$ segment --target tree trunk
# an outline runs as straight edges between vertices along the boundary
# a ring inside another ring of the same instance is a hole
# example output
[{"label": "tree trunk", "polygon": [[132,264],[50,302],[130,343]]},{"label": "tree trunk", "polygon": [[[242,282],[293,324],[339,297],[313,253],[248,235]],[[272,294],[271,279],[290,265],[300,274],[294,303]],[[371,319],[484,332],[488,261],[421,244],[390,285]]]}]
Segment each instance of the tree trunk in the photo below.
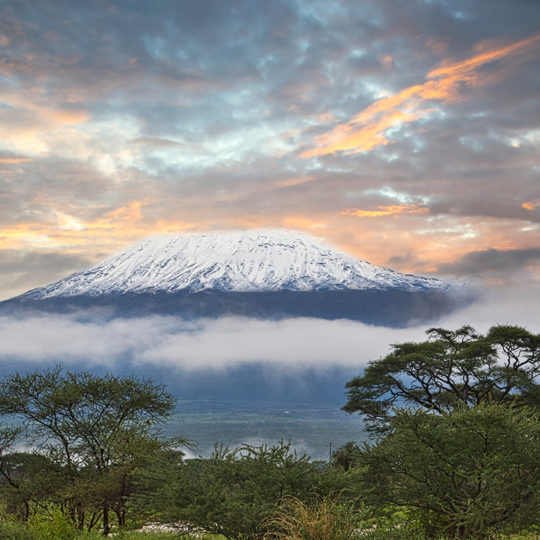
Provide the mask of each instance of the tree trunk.
[{"label": "tree trunk", "polygon": [[126,522],[126,510],[124,506],[115,509],[116,517],[117,515],[118,523],[119,527],[125,526]]},{"label": "tree trunk", "polygon": [[85,512],[83,507],[81,503],[77,503],[77,527],[80,531],[84,529],[85,521]]},{"label": "tree trunk", "polygon": [[110,531],[109,518],[109,508],[108,503],[104,503],[103,506],[103,530],[102,534],[106,536],[108,535]]}]

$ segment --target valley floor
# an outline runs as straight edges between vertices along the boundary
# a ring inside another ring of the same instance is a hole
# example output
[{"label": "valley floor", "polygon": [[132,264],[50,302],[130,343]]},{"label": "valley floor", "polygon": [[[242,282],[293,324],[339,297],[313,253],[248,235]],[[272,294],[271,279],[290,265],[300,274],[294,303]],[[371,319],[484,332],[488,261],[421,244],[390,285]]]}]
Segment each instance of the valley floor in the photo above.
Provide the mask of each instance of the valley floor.
[{"label": "valley floor", "polygon": [[[219,402],[204,405],[205,412],[187,412],[176,415],[167,425],[166,434],[171,435],[180,435],[197,444],[192,453],[206,457],[212,452],[215,443],[230,447],[237,447],[243,444],[259,445],[264,444],[272,445],[281,440],[289,441],[299,454],[307,453],[315,460],[328,460],[330,449],[337,449],[349,441],[361,442],[366,436],[362,429],[362,423],[359,418],[335,409],[286,407],[280,408],[273,407],[245,408],[237,407],[226,411]],[[187,408],[180,403],[179,409]]]}]

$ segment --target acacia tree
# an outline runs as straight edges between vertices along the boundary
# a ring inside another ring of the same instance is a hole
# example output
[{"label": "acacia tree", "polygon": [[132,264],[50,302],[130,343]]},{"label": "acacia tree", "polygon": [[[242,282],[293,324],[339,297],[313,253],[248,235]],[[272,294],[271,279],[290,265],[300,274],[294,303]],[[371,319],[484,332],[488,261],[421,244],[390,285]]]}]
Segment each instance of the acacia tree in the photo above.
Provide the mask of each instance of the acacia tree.
[{"label": "acacia tree", "polygon": [[349,399],[344,409],[349,412],[359,412],[367,418],[369,429],[379,432],[380,437],[353,457],[362,473],[365,496],[377,507],[414,509],[420,517],[427,538],[436,538],[446,534],[453,538],[489,538],[491,533],[512,530],[535,523],[539,516],[540,468],[540,424],[539,415],[540,338],[519,326],[493,326],[484,336],[467,325],[455,331],[436,328],[428,330],[428,341],[395,345],[389,355],[370,364],[363,374],[348,383]]},{"label": "acacia tree", "polygon": [[171,415],[176,400],[163,387],[145,379],[107,375],[101,377],[88,372],[65,372],[58,367],[50,370],[8,375],[0,384],[0,415],[13,416],[26,431],[28,442],[62,468],[66,480],[63,490],[63,506],[80,527],[92,528],[101,518],[104,534],[110,532],[109,513],[112,508],[121,524],[125,522],[126,501],[130,493],[130,474],[145,458],[161,449],[158,425]]},{"label": "acacia tree", "polygon": [[370,430],[384,430],[393,407],[403,405],[417,407],[447,415],[459,406],[474,406],[487,401],[505,403],[540,405],[540,393],[538,381],[540,374],[540,335],[535,335],[520,327],[499,325],[492,327],[486,335],[482,335],[469,326],[465,326],[455,331],[433,328],[427,331],[428,340],[420,343],[406,343],[394,345],[391,353],[382,359],[370,363],[363,374],[347,383],[348,401],[342,410],[364,414]]},{"label": "acacia tree", "polygon": [[349,441],[332,453],[332,460],[331,462],[334,467],[344,469],[342,470],[347,471],[356,464],[361,453],[361,448],[353,441]]},{"label": "acacia tree", "polygon": [[492,533],[514,532],[538,522],[540,515],[540,417],[528,407],[518,408],[504,404],[484,403],[470,408],[462,405],[447,416],[421,411],[399,410],[391,420],[392,430],[383,440],[372,446],[366,445],[358,460],[363,469],[366,498],[377,506],[392,505],[416,510],[428,538],[440,538],[442,534],[454,538],[493,538]]}]

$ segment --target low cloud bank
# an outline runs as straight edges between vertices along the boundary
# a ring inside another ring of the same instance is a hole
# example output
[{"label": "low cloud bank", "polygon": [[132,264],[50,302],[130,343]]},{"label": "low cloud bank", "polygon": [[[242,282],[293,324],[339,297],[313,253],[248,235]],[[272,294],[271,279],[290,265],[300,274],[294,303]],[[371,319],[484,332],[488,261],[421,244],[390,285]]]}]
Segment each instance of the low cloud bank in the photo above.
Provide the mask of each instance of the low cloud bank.
[{"label": "low cloud bank", "polygon": [[127,359],[137,364],[165,365],[189,370],[230,367],[257,362],[274,363],[295,368],[334,365],[356,365],[384,353],[386,343],[412,338],[418,333],[416,329],[400,330],[369,326],[346,320],[328,321],[316,319],[302,318],[269,321],[237,317],[201,320],[195,323],[171,317],[155,316],[141,318],[86,321],[67,316],[34,316],[19,319],[0,317],[0,341],[2,345],[0,356],[6,359],[34,362],[78,363],[83,361],[93,365],[112,365]]},{"label": "low cloud bank", "polygon": [[[128,361],[136,365],[151,365],[194,371],[211,368],[237,367],[244,364],[267,363],[294,369],[335,366],[363,366],[370,360],[385,356],[392,343],[424,339],[427,325],[403,329],[375,327],[347,320],[330,321],[306,318],[300,318],[272,321],[235,317],[189,322],[172,317],[154,316],[141,318],[108,320],[98,314],[93,317],[85,317],[53,315],[47,316],[35,314],[23,317],[0,316],[0,360],[50,364],[54,363],[112,367],[119,363]],[[432,326],[456,328],[467,323],[484,332],[493,324],[514,324],[524,326],[534,332],[539,332],[538,309],[540,302],[540,285],[529,281],[510,287],[486,289],[482,297],[474,304],[441,320],[434,322]]]},{"label": "low cloud bank", "polygon": [[501,250],[492,248],[487,250],[474,251],[467,253],[455,262],[443,264],[439,265],[438,272],[442,274],[450,275],[465,276],[482,275],[484,276],[495,275],[506,278],[510,277],[514,278],[513,274],[526,268],[530,265],[538,265],[540,262],[540,248],[518,249]]}]

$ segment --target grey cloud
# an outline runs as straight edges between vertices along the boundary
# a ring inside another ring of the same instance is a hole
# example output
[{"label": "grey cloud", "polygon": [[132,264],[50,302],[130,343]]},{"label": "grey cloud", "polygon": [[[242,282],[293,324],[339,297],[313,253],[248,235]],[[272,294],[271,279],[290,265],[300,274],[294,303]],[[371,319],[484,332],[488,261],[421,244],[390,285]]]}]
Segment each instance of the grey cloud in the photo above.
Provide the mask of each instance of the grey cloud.
[{"label": "grey cloud", "polygon": [[[119,201],[123,204],[131,199],[128,194],[116,188],[105,174],[83,160],[64,159],[53,156],[44,158],[35,158],[27,162],[8,165],[12,176],[4,174],[0,176],[0,224],[5,226],[12,223],[17,223],[21,218],[42,220],[50,223],[55,221],[54,210],[75,215],[80,219],[90,219],[118,206]],[[136,182],[132,182],[127,190],[137,196]],[[129,171],[124,178],[129,179]]]},{"label": "grey cloud", "polygon": [[[349,117],[368,104],[373,96],[363,90],[354,67],[348,69],[346,60],[354,48],[364,51],[362,59],[374,67],[378,58],[389,53],[404,56],[382,81],[396,90],[421,79],[436,59],[425,58],[425,39],[418,40],[428,29],[437,28],[436,35],[448,35],[449,46],[460,45],[462,55],[492,27],[479,17],[479,2],[460,6],[459,10],[472,15],[459,21],[453,16],[454,6],[444,3],[421,3],[369,2],[357,5],[346,2],[274,2],[261,5],[251,2],[180,2],[150,6],[141,2],[98,3],[89,8],[86,3],[56,1],[37,8],[23,2],[6,8],[6,34],[12,37],[13,64],[17,74],[29,84],[46,73],[50,92],[67,95],[74,89],[98,116],[116,111],[131,114],[142,122],[143,136],[170,137],[180,133],[201,136],[213,130],[260,122],[260,113],[241,121],[236,113],[272,106],[270,113],[275,118],[301,118],[300,114],[326,112],[337,107]],[[36,61],[29,66],[20,64],[26,57],[16,53],[24,48]],[[236,104],[221,101],[228,93],[242,95]],[[505,34],[518,31],[517,25],[505,28]],[[48,28],[47,41],[39,28]],[[50,100],[52,95],[44,94],[43,99]],[[502,7],[509,2],[496,2]],[[152,99],[159,92],[159,101]]]},{"label": "grey cloud", "polygon": [[26,155],[16,154],[12,152],[0,151],[0,162],[4,161],[9,162],[7,161],[12,160],[16,161],[19,160],[23,161],[29,159]]},{"label": "grey cloud", "polygon": [[540,327],[538,321],[538,305],[540,305],[540,283],[536,275],[522,275],[519,280],[509,285],[484,288],[478,301],[461,311],[451,315],[438,322],[437,325],[446,328],[456,328],[468,324],[483,332],[487,331],[491,326],[498,324],[519,325],[534,333],[540,332]]},{"label": "grey cloud", "polygon": [[[300,148],[312,148],[316,136],[357,115],[381,95],[388,95],[424,81],[427,73],[444,59],[457,61],[471,56],[484,39],[508,44],[538,33],[539,2],[490,1],[489,10],[481,0],[419,1],[372,0],[364,2],[295,1],[257,2],[248,1],[92,2],[54,0],[50,2],[6,2],[0,8],[0,31],[9,41],[1,68],[21,97],[42,107],[85,108],[92,114],[88,127],[57,143],[50,142],[51,156],[19,164],[1,164],[0,211],[2,225],[20,222],[22,218],[54,224],[51,206],[82,219],[93,219],[134,199],[148,199],[143,219],[190,221],[205,227],[229,223],[246,216],[262,217],[278,226],[284,214],[336,220],[346,208],[365,208],[393,203],[365,191],[386,185],[415,199],[428,197],[432,217],[470,217],[538,221],[539,211],[526,211],[521,204],[538,199],[538,143],[522,136],[540,126],[539,85],[533,57],[527,55],[489,66],[490,70],[509,69],[507,77],[486,88],[469,88],[466,97],[392,132],[392,143],[363,154],[326,156],[315,160],[299,159]],[[16,129],[47,128],[33,111],[0,107],[2,122]],[[61,153],[87,137],[89,143],[80,156]],[[114,151],[137,154],[132,164],[115,163]],[[294,186],[279,187],[282,180],[310,176],[315,180]],[[386,54],[393,56],[392,69],[383,70],[378,60]],[[110,175],[99,168],[99,157],[114,162]],[[382,224],[386,231],[400,229],[398,220]],[[519,148],[510,146],[509,140],[521,137]],[[358,222],[358,230],[377,225]],[[351,228],[338,234],[345,240]]]},{"label": "grey cloud", "polygon": [[15,291],[21,293],[32,288],[46,284],[62,278],[71,273],[86,268],[94,261],[87,256],[52,252],[11,250],[0,250],[0,298],[5,298],[13,295]]},{"label": "grey cloud", "polygon": [[403,255],[395,255],[389,258],[386,264],[390,267],[395,268],[399,268],[405,266],[418,264],[420,262],[416,255],[410,250]]},{"label": "grey cloud", "polygon": [[[277,108],[273,114],[291,115],[290,104],[297,104],[305,111],[305,100],[290,94],[290,89],[307,80],[311,83],[309,100],[313,111],[326,110],[337,102],[344,107],[344,95],[354,97],[355,77],[345,69],[345,63],[327,73],[327,64],[331,62],[337,67],[354,47],[366,49],[369,63],[385,52],[378,49],[377,41],[386,38],[380,26],[388,25],[397,34],[406,30],[407,24],[399,24],[375,3],[363,5],[361,10],[348,3],[312,3],[279,1],[260,5],[249,2],[181,2],[153,5],[152,9],[141,3],[114,2],[111,6],[99,3],[90,9],[82,2],[52,2],[36,10],[24,3],[6,9],[6,33],[12,37],[12,50],[19,51],[18,45],[31,53],[35,63],[28,65],[27,57],[15,53],[10,65],[21,78],[41,77],[46,73],[55,75],[48,78],[49,90],[59,94],[74,89],[93,105],[97,115],[105,107],[130,105],[132,114],[156,116],[147,98],[159,91],[161,106],[168,101],[175,107],[161,125],[166,131],[181,118],[181,103],[188,96],[195,106],[197,123],[204,124],[203,106],[211,110],[213,119],[228,115],[228,122],[234,121],[219,104],[219,96],[232,89],[251,90],[260,97],[267,97]],[[403,12],[409,25],[424,11],[437,11],[439,20],[428,20],[435,23],[453,19],[438,8],[412,6]],[[360,104],[355,97],[347,105],[351,115]],[[416,42],[412,35],[405,35],[408,45],[413,47]],[[317,85],[317,80],[329,82],[330,75],[334,84]],[[47,41],[39,29],[48,28]],[[36,29],[26,32],[26,24]],[[244,96],[241,105],[248,105]],[[371,21],[379,17],[378,25]]]},{"label": "grey cloud", "polygon": [[535,211],[528,211],[522,207],[522,203],[531,198],[524,196],[520,200],[510,201],[502,200],[502,198],[495,196],[480,200],[475,201],[465,197],[453,197],[449,194],[443,202],[433,204],[430,208],[433,214],[442,214],[462,216],[484,216],[489,217],[514,219],[539,223],[540,221],[540,213]]},{"label": "grey cloud", "polygon": [[470,252],[461,257],[457,262],[439,265],[438,273],[464,276],[471,275],[479,275],[493,273],[500,273],[507,274],[517,270],[520,270],[531,264],[540,263],[540,248],[500,250],[492,248],[485,250]]}]

